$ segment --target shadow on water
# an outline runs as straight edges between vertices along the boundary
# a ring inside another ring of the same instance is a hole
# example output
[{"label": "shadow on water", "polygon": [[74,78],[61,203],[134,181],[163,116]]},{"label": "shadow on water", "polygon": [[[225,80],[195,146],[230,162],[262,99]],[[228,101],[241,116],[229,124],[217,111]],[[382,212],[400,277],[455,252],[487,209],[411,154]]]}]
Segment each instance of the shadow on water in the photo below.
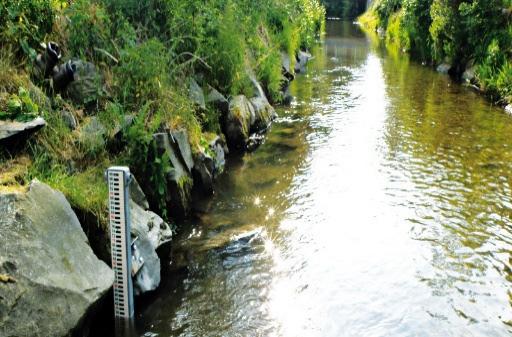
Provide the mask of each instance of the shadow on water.
[{"label": "shadow on water", "polygon": [[325,43],[314,52],[315,57],[306,74],[299,75],[291,88],[296,99],[290,108],[279,109],[279,117],[262,146],[256,151],[229,163],[227,171],[217,183],[215,197],[204,204],[197,218],[183,225],[184,229],[174,244],[172,265],[163,266],[163,283],[159,290],[139,301],[136,325],[139,335],[183,336],[505,336],[511,332],[512,312],[510,304],[512,234],[511,223],[512,120],[475,93],[426,68],[408,60],[405,56],[379,46],[350,22],[328,22]]}]

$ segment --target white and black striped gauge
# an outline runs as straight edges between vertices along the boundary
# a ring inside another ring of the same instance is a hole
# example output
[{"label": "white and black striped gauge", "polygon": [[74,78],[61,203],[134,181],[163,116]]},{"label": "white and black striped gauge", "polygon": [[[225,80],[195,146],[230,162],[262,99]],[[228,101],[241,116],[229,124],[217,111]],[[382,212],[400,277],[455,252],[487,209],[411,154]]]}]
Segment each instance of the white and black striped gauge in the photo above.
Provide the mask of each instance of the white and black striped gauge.
[{"label": "white and black striped gauge", "polygon": [[129,168],[125,167],[110,167],[106,172],[109,190],[109,215],[111,239],[111,246],[112,268],[115,274],[115,279],[113,288],[115,317],[128,319],[133,317],[134,313],[133,288],[132,281],[132,266],[131,237],[130,232],[129,185],[131,178]]}]

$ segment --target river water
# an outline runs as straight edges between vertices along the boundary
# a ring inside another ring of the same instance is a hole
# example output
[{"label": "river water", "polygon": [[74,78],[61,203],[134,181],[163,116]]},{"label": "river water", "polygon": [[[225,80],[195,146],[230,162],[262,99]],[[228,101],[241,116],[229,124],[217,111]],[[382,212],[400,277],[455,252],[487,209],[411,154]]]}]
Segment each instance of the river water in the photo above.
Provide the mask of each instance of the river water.
[{"label": "river water", "polygon": [[448,78],[409,60],[404,55],[385,49],[349,22],[327,22],[325,43],[314,52],[315,57],[306,74],[298,76],[291,89],[296,99],[290,108],[279,109],[279,116],[263,145],[254,152],[229,163],[226,173],[218,180],[216,194],[200,217],[187,226],[174,248],[189,268],[167,275],[159,291],[139,306],[137,324],[140,334],[164,336],[366,336],[508,336],[512,331],[511,285],[512,217],[512,118],[469,89],[454,83]]}]

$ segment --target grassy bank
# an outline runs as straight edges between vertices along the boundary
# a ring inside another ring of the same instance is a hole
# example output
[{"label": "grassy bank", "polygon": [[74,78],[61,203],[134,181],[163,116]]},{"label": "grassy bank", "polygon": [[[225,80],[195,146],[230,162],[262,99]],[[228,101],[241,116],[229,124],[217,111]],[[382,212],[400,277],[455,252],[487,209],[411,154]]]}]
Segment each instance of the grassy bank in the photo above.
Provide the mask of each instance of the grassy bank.
[{"label": "grassy bank", "polygon": [[[227,97],[239,94],[250,94],[253,89],[248,74],[253,73],[262,84],[271,101],[278,104],[282,98],[281,85],[284,80],[281,67],[281,52],[294,56],[301,49],[307,49],[315,43],[323,28],[324,10],[317,0],[266,0],[258,1],[236,0],[150,0],[146,1],[130,0],[22,0],[0,2],[0,119],[25,121],[41,115],[48,124],[27,142],[3,149],[1,156],[0,182],[4,190],[14,190],[32,179],[37,178],[64,192],[74,207],[93,214],[99,219],[105,219],[107,193],[102,171],[111,164],[128,164],[137,175],[146,172],[144,166],[161,172],[150,179],[159,191],[159,176],[164,176],[171,169],[157,158],[152,162],[146,162],[153,133],[169,129],[186,129],[193,153],[204,151],[211,134],[220,134],[219,118],[220,112],[213,107],[199,108],[190,97],[186,81],[193,76],[201,85],[214,87]],[[51,81],[38,75],[35,68],[36,55],[41,52],[40,43],[55,40],[61,47],[64,62],[75,57],[94,64],[98,75],[86,99],[76,100],[56,90]],[[82,129],[94,117],[103,126],[85,135]],[[76,119],[77,129],[70,128],[64,115]],[[125,116],[132,116],[134,121],[125,127]]]},{"label": "grassy bank", "polygon": [[420,61],[435,65],[443,63],[450,65],[452,74],[459,79],[467,69],[476,76],[467,79],[487,93],[493,101],[502,104],[511,104],[512,97],[512,1],[505,0],[376,0],[368,11],[358,19],[366,29],[384,32],[386,43],[411,54]]}]

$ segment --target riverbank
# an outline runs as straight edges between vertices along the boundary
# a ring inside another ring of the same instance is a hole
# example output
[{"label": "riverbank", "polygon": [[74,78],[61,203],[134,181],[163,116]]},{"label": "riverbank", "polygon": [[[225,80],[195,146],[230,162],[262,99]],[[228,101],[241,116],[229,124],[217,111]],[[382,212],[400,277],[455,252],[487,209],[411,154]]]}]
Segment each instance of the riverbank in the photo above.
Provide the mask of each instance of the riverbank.
[{"label": "riverbank", "polygon": [[358,22],[366,29],[378,33],[387,45],[410,54],[418,61],[432,66],[441,72],[450,74],[455,80],[467,83],[490,98],[492,102],[506,107],[507,111],[512,111],[512,70],[510,54],[512,47],[512,37],[510,33],[512,25],[511,15],[512,11],[512,3],[507,0],[461,2],[445,1],[396,1],[380,0],[374,2],[364,15],[358,18]]},{"label": "riverbank", "polygon": [[[107,187],[102,175],[109,165],[127,165],[138,180],[132,188],[135,192],[132,212],[142,225],[136,234],[147,239],[152,261],[158,258],[154,250],[170,241],[171,231],[180,231],[172,223],[193,213],[194,201],[210,197],[214,193],[213,181],[222,173],[226,154],[240,155],[257,147],[275,115],[273,106],[291,102],[288,87],[296,73],[303,71],[309,57],[307,50],[315,44],[323,31],[324,9],[316,0],[274,2],[214,1],[206,5],[201,1],[113,1],[105,0],[55,1],[24,1],[0,5],[0,15],[6,19],[1,23],[0,82],[0,192],[4,203],[30,198],[31,186],[37,180],[52,191],[61,191],[69,202],[95,255],[110,264],[107,213]],[[9,267],[17,258],[14,251],[2,251],[0,274],[5,277],[0,286],[9,287],[9,280],[24,279],[23,270]],[[139,292],[156,289],[160,275],[148,283],[139,282]],[[46,334],[60,336],[69,332],[71,324]],[[70,305],[59,297],[54,304],[57,310],[63,305]],[[84,321],[85,312],[77,313],[75,323]],[[12,320],[14,316],[6,316],[7,309],[0,311],[2,319]],[[2,214],[0,221],[10,223],[11,219]],[[14,209],[22,208],[22,201],[13,204]],[[37,207],[44,207],[44,199],[39,199]],[[67,220],[62,223],[64,227],[76,221]],[[53,242],[42,242],[50,247]]]}]

